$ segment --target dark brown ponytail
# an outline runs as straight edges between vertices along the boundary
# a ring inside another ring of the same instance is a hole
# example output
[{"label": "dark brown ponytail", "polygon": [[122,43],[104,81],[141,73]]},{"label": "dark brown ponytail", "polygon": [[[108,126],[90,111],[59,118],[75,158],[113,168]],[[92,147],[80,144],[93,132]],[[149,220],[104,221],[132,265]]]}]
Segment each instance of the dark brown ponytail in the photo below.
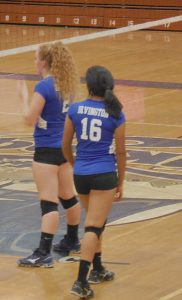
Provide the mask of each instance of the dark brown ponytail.
[{"label": "dark brown ponytail", "polygon": [[112,75],[110,71],[104,67],[100,66],[92,66],[87,70],[86,77],[86,81],[88,90],[90,95],[95,96],[102,97],[105,102],[105,108],[107,113],[112,116],[116,118],[119,118],[121,110],[122,110],[122,105],[118,99],[114,94],[113,92],[114,84],[114,80]]}]

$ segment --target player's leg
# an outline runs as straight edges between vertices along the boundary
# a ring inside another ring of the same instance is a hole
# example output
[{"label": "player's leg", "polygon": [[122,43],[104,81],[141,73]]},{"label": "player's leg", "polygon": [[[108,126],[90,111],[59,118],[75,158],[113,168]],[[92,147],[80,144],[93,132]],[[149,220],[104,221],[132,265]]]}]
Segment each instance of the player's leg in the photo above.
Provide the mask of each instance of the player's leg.
[{"label": "player's leg", "polygon": [[[103,227],[106,219],[111,208],[113,199],[114,199],[115,189],[111,190],[103,191],[95,190],[91,190],[90,195],[89,193],[88,208],[85,224],[85,233],[82,241],[81,252],[81,258],[79,268],[78,276],[71,290],[71,293],[81,297],[85,296],[86,297],[93,297],[93,291],[89,287],[87,279],[91,263],[92,263],[94,256],[97,251],[99,247],[99,241],[103,231]],[[82,200],[82,196],[80,194],[80,200]]]},{"label": "player's leg", "polygon": [[[90,273],[89,275],[88,282],[94,284],[99,283],[103,281],[113,280],[114,278],[114,273],[110,271],[106,270],[102,263],[102,239],[103,231],[104,231],[107,220],[107,218],[106,218],[102,229],[102,233],[100,237],[97,249],[93,258],[93,268]],[[110,192],[111,192],[111,202],[112,200],[113,201],[115,193],[115,188],[113,191],[113,195],[112,193],[112,189],[117,186],[117,174],[114,172],[110,173],[107,173],[98,175],[94,178],[92,183],[93,187],[97,190],[98,189],[102,190],[107,193],[107,188],[108,190],[108,197]],[[106,198],[102,198],[98,205],[103,205],[102,200]],[[92,193],[96,192],[97,191],[92,191]],[[105,206],[106,209],[109,206]],[[97,209],[102,209],[102,207],[100,208]],[[112,202],[110,203],[112,206]]]},{"label": "player's leg", "polygon": [[60,166],[59,171],[59,198],[62,205],[64,209],[66,214],[67,226],[67,232],[63,239],[61,240],[53,246],[53,250],[57,252],[76,253],[80,253],[80,244],[78,236],[78,229],[80,221],[81,209],[80,204],[77,198],[77,193],[75,189],[73,178],[73,171],[71,165],[67,162],[66,162]]},{"label": "player's leg", "polygon": [[19,266],[27,266],[40,267],[38,266],[47,267],[53,267],[53,260],[51,254],[51,250],[53,238],[56,231],[59,223],[58,200],[58,166],[49,164],[40,163],[33,161],[33,174],[34,178],[37,188],[39,196],[42,215],[41,224],[41,233],[40,242],[38,247],[33,253],[33,254],[25,258],[19,260],[18,263]]},{"label": "player's leg", "polygon": [[[94,296],[94,292],[93,291],[90,287],[86,279],[89,269],[90,265],[91,264],[87,262],[85,262],[80,263],[78,276],[77,280],[74,283],[70,292],[75,295],[81,298],[85,297],[83,298],[86,298],[84,299],[91,298]],[[81,202],[81,203],[87,214],[89,203],[89,194],[79,194],[79,198]],[[81,272],[84,279],[84,281],[80,280],[79,275]]]},{"label": "player's leg", "polygon": [[[102,234],[100,237],[98,247],[95,253],[92,264],[93,266],[92,270],[90,272],[88,279],[88,283],[92,284],[96,284],[100,283],[104,281],[108,281],[113,280],[115,276],[114,272],[108,270],[103,266],[102,257]],[[104,226],[105,228],[105,225]],[[104,231],[104,228],[103,229]]]}]

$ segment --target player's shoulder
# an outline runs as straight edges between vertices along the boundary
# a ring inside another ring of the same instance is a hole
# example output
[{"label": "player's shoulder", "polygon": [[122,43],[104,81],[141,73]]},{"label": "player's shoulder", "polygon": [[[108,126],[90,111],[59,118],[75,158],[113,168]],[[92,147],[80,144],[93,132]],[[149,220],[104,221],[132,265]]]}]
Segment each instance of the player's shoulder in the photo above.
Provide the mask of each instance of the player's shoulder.
[{"label": "player's shoulder", "polygon": [[70,105],[69,109],[70,111],[75,110],[80,106],[85,105],[86,100],[81,100],[83,101],[77,101],[71,104]]},{"label": "player's shoulder", "polygon": [[39,89],[37,90],[45,88],[46,86],[45,80],[43,79],[41,80],[40,81],[36,83],[35,88],[35,89]]},{"label": "player's shoulder", "polygon": [[117,127],[126,122],[126,118],[124,112],[122,111],[121,110],[119,118],[115,119],[115,123],[117,124]]},{"label": "player's shoulder", "polygon": [[121,120],[126,121],[126,117],[124,112],[122,110],[120,114],[120,119],[123,119]]},{"label": "player's shoulder", "polygon": [[37,82],[35,86],[38,87],[47,87],[51,84],[53,83],[53,79],[50,75],[50,77],[42,78],[38,83]]}]

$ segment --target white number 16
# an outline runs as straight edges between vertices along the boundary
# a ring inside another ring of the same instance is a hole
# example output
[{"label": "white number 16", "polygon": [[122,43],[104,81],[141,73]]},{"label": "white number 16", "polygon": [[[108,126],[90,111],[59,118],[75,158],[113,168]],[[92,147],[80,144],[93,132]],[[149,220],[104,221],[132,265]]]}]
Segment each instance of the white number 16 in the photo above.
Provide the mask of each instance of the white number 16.
[{"label": "white number 16", "polygon": [[101,129],[102,121],[98,119],[92,119],[89,126],[88,122],[88,118],[85,118],[81,120],[82,126],[82,130],[81,139],[86,140],[91,139],[89,140],[97,142],[101,139]]}]

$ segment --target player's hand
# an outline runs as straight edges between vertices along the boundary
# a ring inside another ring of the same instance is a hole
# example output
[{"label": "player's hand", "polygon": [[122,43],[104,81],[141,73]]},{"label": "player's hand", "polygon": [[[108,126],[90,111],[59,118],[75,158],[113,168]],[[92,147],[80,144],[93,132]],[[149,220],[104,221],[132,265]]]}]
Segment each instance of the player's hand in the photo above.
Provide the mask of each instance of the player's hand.
[{"label": "player's hand", "polygon": [[18,82],[17,87],[17,94],[20,99],[20,100],[24,101],[28,101],[28,97],[29,98],[27,85],[25,80],[22,80]]},{"label": "player's hand", "polygon": [[114,202],[118,202],[122,200],[123,192],[123,187],[122,186],[118,186],[116,189],[115,197],[114,198]]}]

